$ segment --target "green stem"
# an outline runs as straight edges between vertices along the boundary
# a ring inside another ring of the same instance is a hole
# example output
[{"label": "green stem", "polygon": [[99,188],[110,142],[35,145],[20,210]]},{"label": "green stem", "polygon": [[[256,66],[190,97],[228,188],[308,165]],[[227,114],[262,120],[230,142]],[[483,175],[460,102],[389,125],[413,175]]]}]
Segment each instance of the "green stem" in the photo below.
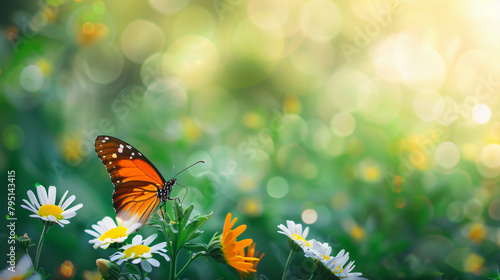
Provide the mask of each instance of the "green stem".
[{"label": "green stem", "polygon": [[294,254],[295,254],[295,252],[292,248],[291,250],[287,260],[283,274],[282,280],[285,280],[286,279],[288,270],[292,259]]},{"label": "green stem", "polygon": [[172,252],[172,256],[170,262],[170,275],[169,279],[171,280],[175,280],[176,278],[176,264],[177,252]]},{"label": "green stem", "polygon": [[192,262],[202,255],[202,254],[199,253],[199,254],[194,255],[194,257],[191,257],[189,260],[180,271],[181,272],[177,273],[174,279],[174,280],[179,278],[182,275]]},{"label": "green stem", "polygon": [[138,267],[139,271],[140,279],[142,280],[146,279],[144,277],[144,272],[142,268],[142,266],[140,263],[136,265]]},{"label": "green stem", "polygon": [[39,242],[37,246],[37,250],[35,258],[35,263],[34,267],[35,271],[38,271],[38,265],[44,240],[47,233],[51,224],[48,224],[51,222],[45,222],[44,220],[44,226]]}]

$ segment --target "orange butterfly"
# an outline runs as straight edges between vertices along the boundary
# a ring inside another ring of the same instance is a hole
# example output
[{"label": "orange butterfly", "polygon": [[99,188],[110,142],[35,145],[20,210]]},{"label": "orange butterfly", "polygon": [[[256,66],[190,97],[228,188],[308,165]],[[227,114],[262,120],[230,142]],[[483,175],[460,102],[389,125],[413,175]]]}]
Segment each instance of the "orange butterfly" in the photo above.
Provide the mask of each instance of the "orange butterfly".
[{"label": "orange butterfly", "polygon": [[117,220],[128,221],[134,223],[140,223],[142,227],[149,219],[159,205],[161,206],[168,200],[180,199],[178,197],[170,198],[170,194],[173,187],[177,182],[176,176],[190,167],[204,161],[199,161],[182,170],[175,175],[170,180],[166,181],[154,165],[140,152],[128,143],[113,137],[101,135],[95,139],[95,150],[97,154],[106,167],[113,183],[115,187],[113,194],[113,204],[116,214]]}]

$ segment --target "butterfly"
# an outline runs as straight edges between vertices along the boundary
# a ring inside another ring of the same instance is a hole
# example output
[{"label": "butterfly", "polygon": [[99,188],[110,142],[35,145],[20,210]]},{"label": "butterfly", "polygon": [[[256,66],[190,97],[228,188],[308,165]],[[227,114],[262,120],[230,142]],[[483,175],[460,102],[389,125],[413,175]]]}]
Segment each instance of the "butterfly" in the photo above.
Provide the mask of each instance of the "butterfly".
[{"label": "butterfly", "polygon": [[180,199],[177,197],[171,198],[170,196],[172,189],[177,183],[177,175],[191,167],[204,161],[199,161],[176,173],[170,180],[166,181],[156,167],[139,151],[129,144],[119,139],[109,136],[102,135],[96,137],[94,145],[97,154],[107,169],[115,188],[112,197],[117,219],[133,223],[140,223],[141,225],[137,230],[147,222],[158,206],[163,206],[167,200],[171,200]]}]

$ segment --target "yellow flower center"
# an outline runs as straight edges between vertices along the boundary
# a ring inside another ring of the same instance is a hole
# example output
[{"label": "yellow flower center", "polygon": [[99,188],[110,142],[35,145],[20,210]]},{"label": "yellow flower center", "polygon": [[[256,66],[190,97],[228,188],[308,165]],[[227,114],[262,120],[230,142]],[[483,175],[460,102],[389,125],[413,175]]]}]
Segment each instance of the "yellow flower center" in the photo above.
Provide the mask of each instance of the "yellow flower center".
[{"label": "yellow flower center", "polygon": [[323,254],[323,258],[324,260],[328,260],[331,258],[328,256]]},{"label": "yellow flower center", "polygon": [[25,278],[21,276],[13,276],[15,277],[11,278],[11,280],[22,280]]},{"label": "yellow flower center", "polygon": [[292,237],[296,240],[300,242],[300,241],[304,241],[305,242],[305,246],[310,247],[312,246],[308,243],[308,241],[306,240],[301,236],[297,234],[292,234]]},{"label": "yellow flower center", "polygon": [[125,258],[127,258],[131,257],[134,252],[136,258],[145,253],[147,253],[150,251],[150,247],[145,245],[135,245],[127,249],[123,252],[125,254]]},{"label": "yellow flower center", "polygon": [[61,214],[63,211],[60,207],[55,205],[49,204],[44,204],[46,205],[42,205],[38,211],[38,214],[42,217],[47,217],[51,215],[55,217],[58,220],[63,219],[63,217]]},{"label": "yellow flower center", "polygon": [[[334,271],[333,269],[333,274],[338,274],[342,273],[343,269],[341,266],[337,266],[335,269]],[[346,277],[342,277],[340,279],[344,278]]]},{"label": "yellow flower center", "polygon": [[107,231],[103,234],[101,236],[98,240],[103,241],[108,238],[115,239],[128,236],[126,234],[127,228],[123,227],[116,227]]}]

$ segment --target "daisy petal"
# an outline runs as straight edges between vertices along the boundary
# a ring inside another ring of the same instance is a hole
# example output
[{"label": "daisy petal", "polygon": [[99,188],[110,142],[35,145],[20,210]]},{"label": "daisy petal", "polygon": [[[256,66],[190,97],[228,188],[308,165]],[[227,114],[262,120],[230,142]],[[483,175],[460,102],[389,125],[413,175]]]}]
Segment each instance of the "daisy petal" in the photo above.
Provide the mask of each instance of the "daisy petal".
[{"label": "daisy petal", "polygon": [[27,193],[29,198],[31,202],[36,208],[37,209],[41,208],[40,207],[40,204],[39,204],[37,199],[33,192],[34,191],[29,190]]},{"label": "daisy petal", "polygon": [[143,245],[149,246],[147,245],[151,244],[152,240],[153,242],[154,240],[157,236],[157,234],[154,234],[150,236],[143,241]]},{"label": "daisy petal", "polygon": [[61,209],[65,210],[75,199],[76,198],[75,195],[71,195],[63,204],[61,208]]},{"label": "daisy petal", "polygon": [[81,203],[79,204],[74,206],[69,209],[68,209],[64,211],[69,211],[74,212],[78,210],[83,207],[83,204]]},{"label": "daisy petal", "polygon": [[139,245],[141,243],[142,239],[143,239],[141,235],[136,235],[132,240],[132,245]]},{"label": "daisy petal", "polygon": [[41,185],[40,185],[38,186],[37,187],[37,191],[38,197],[40,200],[40,204],[43,205],[48,204],[48,201],[46,189]]},{"label": "daisy petal", "polygon": [[71,212],[65,211],[60,214],[65,218],[63,219],[68,219],[73,217],[76,216],[76,212]]},{"label": "daisy petal", "polygon": [[151,265],[155,267],[159,267],[160,265],[159,261],[155,260],[157,259],[150,258],[146,260],[151,264]]},{"label": "daisy petal", "polygon": [[67,190],[63,195],[61,199],[59,204],[58,205],[60,208],[63,203],[69,191]]},{"label": "daisy petal", "polygon": [[48,192],[48,204],[50,204],[55,205],[56,195],[56,188],[54,186],[50,186]]},{"label": "daisy petal", "polygon": [[[147,260],[143,259],[142,258],[141,264],[142,268],[147,272],[148,272],[148,273],[152,271],[152,268],[150,264]],[[141,260],[140,258],[139,260]]]}]

